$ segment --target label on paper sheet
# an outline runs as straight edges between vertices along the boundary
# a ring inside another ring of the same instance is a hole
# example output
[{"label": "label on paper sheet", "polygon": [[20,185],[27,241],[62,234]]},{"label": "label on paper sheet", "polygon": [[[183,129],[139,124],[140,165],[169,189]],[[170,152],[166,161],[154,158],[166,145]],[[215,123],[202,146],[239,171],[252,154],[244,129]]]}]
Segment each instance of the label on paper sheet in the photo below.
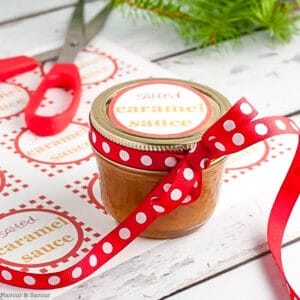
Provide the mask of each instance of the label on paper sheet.
[{"label": "label on paper sheet", "polygon": [[79,226],[72,218],[57,212],[48,210],[42,211],[35,209],[29,209],[22,211],[15,211],[0,218],[0,238],[1,242],[0,251],[0,255],[1,261],[11,266],[20,267],[40,267],[59,262],[76,253],[81,243],[82,237],[82,231]]},{"label": "label on paper sheet", "polygon": [[29,98],[28,92],[26,92],[23,88],[7,83],[0,83],[0,119],[3,118],[9,117],[17,114],[21,112],[24,108]]}]

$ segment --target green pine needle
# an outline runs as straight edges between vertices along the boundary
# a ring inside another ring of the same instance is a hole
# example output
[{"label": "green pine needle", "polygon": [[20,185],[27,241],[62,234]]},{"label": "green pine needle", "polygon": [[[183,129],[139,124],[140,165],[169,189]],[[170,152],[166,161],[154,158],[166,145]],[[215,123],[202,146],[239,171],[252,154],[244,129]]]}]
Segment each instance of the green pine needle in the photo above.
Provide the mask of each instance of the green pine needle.
[{"label": "green pine needle", "polygon": [[271,38],[283,42],[289,41],[292,36],[298,32],[296,24],[297,17],[295,11],[300,5],[300,0],[290,1],[266,0],[217,0],[213,1],[207,0],[112,0],[113,7],[119,7],[123,12],[127,16],[134,20],[140,17],[147,19],[156,25],[166,22],[170,22],[176,29],[182,38],[189,42],[197,43],[202,47],[213,44],[217,44],[225,40],[239,40],[241,36],[260,30],[267,30]]}]

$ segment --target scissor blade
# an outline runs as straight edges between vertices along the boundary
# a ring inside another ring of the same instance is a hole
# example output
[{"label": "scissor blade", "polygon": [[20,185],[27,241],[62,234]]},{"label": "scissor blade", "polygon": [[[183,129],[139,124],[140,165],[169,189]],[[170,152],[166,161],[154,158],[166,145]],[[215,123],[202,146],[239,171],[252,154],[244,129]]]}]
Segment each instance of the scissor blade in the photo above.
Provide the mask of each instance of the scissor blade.
[{"label": "scissor blade", "polygon": [[[99,31],[104,24],[112,8],[111,7],[111,3],[109,0],[101,9],[97,15],[85,26],[84,35],[84,43],[82,44],[87,44]],[[47,51],[34,55],[34,57],[37,61],[41,61],[42,62],[48,60],[56,59],[59,55],[63,53],[62,48],[63,47],[59,47],[54,49]],[[85,45],[81,45],[82,48]],[[75,57],[76,55],[78,53],[75,53]],[[81,36],[80,39],[82,39]],[[83,33],[83,28],[82,31]]]},{"label": "scissor blade", "polygon": [[37,61],[42,62],[49,60],[52,60],[57,59],[58,55],[60,54],[61,48],[62,47],[59,47],[54,49],[42,52],[41,53],[32,55],[32,57],[36,59]]},{"label": "scissor blade", "polygon": [[85,39],[85,44],[86,44],[97,34],[104,24],[112,8],[111,5],[111,1],[107,1],[106,3],[99,12],[85,27],[85,33],[84,31]]},{"label": "scissor blade", "polygon": [[58,58],[57,62],[73,62],[77,54],[83,47],[85,43],[84,38],[84,0],[79,0],[76,6],[71,20],[69,26],[66,36],[65,41]]}]

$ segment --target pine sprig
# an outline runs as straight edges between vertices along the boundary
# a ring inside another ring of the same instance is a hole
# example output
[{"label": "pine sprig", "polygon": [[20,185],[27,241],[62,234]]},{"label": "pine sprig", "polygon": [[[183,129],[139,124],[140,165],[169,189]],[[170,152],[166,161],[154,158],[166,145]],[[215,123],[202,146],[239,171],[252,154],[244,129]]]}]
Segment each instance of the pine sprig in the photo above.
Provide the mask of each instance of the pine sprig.
[{"label": "pine sprig", "polygon": [[213,44],[217,44],[225,40],[239,40],[241,36],[260,30],[267,30],[272,38],[281,42],[287,42],[298,30],[296,23],[297,17],[295,13],[295,7],[299,7],[300,0],[290,1],[268,0],[161,0],[112,0],[112,6],[121,8],[125,15],[134,19],[141,17],[149,20],[154,24],[160,24],[163,22],[170,22],[176,29],[182,38],[189,42],[197,43],[202,47]]},{"label": "pine sprig", "polygon": [[287,41],[291,38],[291,36],[297,32],[297,27],[293,19],[292,14],[293,8],[291,4],[286,2],[282,3],[275,0],[271,0],[267,1],[262,1],[259,3],[254,3],[252,6],[252,11],[253,17],[251,18],[254,24],[262,28],[265,28],[269,30],[270,36],[282,42]]},{"label": "pine sprig", "polygon": [[112,0],[112,6],[120,8],[123,14],[126,15],[132,19],[136,19],[142,17],[142,18],[151,20],[155,25],[162,22],[176,20],[180,21],[184,21],[188,17],[185,13],[181,12],[181,8],[180,3],[174,2],[165,3],[166,1],[160,0],[154,1],[156,0],[136,0],[130,1],[132,0]]}]

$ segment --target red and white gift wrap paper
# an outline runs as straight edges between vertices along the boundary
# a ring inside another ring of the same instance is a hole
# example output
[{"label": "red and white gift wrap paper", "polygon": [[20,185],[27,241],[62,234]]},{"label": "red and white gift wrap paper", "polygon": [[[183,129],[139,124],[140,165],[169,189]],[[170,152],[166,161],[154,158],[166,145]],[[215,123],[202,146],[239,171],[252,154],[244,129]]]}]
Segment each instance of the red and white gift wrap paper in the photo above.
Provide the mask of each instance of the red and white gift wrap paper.
[{"label": "red and white gift wrap paper", "polygon": [[[49,289],[62,287],[73,284],[87,277],[95,271],[124,248],[142,232],[160,215],[169,213],[178,206],[188,204],[197,199],[201,192],[202,170],[208,167],[211,160],[239,151],[270,137],[283,134],[296,134],[300,137],[300,130],[293,121],[287,118],[279,116],[255,119],[257,112],[254,107],[243,97],[222,117],[203,134],[201,141],[197,142],[191,150],[185,153],[143,151],[122,146],[115,143],[103,137],[91,127],[90,134],[90,141],[94,148],[100,153],[111,160],[131,167],[150,170],[169,170],[166,176],[150,193],[132,214],[101,240],[95,246],[83,259],[73,266],[61,271],[49,274],[24,273],[4,266],[0,266],[0,277],[2,282],[16,286],[34,289]],[[284,277],[285,277],[281,259],[281,250],[283,234],[290,215],[300,191],[299,179],[300,175],[300,138],[292,164],[275,200],[269,219],[267,236],[270,249],[277,264]],[[300,299],[286,280],[290,294],[292,300]]]}]

